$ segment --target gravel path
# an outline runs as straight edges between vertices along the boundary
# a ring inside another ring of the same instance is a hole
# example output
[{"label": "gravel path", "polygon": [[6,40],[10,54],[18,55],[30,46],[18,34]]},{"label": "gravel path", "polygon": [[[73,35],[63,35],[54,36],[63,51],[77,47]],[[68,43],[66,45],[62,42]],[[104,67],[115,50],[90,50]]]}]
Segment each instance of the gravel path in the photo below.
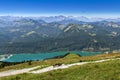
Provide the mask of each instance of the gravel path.
[{"label": "gravel path", "polygon": [[90,63],[98,63],[107,61],[120,59],[120,58],[115,58],[117,59],[109,59],[101,60],[90,62],[82,62],[70,64],[65,65],[63,64],[59,66],[55,65],[57,66],[51,66],[41,69],[34,71],[30,71],[38,68],[40,68],[40,66],[35,67],[31,68],[27,68],[19,70],[11,70],[0,72],[0,77],[8,76],[20,74],[25,73],[29,73],[38,74],[50,71],[59,69],[63,69],[68,68],[72,66],[78,65],[82,65]]},{"label": "gravel path", "polygon": [[30,72],[31,73],[38,74],[50,71],[59,69],[63,69],[68,68],[72,66],[78,65],[82,65],[90,63],[98,63],[112,60],[120,59],[120,58],[115,58],[117,59],[111,59],[101,60],[90,62],[82,62],[76,63],[65,65],[64,64],[60,66],[54,66],[56,67],[52,66],[48,67],[38,70]]},{"label": "gravel path", "polygon": [[38,67],[27,68],[19,70],[11,70],[0,72],[0,77],[8,76],[20,74],[29,72],[29,71],[39,68],[41,66],[36,66]]}]

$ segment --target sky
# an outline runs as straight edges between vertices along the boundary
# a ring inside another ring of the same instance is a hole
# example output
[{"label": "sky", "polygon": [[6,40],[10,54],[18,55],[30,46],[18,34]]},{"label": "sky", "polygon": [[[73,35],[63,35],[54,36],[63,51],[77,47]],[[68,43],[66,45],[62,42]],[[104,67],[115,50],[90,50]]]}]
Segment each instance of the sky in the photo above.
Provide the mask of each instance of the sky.
[{"label": "sky", "polygon": [[55,16],[59,15],[72,16],[79,16],[96,17],[120,17],[120,0],[0,0],[0,15],[5,15],[22,16]]}]

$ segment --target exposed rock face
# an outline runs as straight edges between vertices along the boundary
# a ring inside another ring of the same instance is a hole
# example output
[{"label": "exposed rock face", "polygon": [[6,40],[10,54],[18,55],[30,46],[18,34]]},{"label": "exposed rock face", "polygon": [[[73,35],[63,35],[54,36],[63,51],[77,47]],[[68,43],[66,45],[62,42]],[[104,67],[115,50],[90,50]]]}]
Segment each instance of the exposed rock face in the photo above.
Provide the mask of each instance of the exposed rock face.
[{"label": "exposed rock face", "polygon": [[[62,21],[56,20],[58,21],[48,23],[42,20],[38,19],[23,18],[19,18],[11,20],[6,21],[4,20],[0,20],[0,53],[30,53],[34,52],[35,53],[40,52],[57,51],[78,50],[83,51],[81,50],[90,51],[102,51],[115,50],[119,50],[120,48],[120,23],[118,22],[98,21],[100,22],[82,22],[75,19],[65,19],[65,17],[61,16],[60,16]],[[55,17],[58,18],[60,17]]]}]

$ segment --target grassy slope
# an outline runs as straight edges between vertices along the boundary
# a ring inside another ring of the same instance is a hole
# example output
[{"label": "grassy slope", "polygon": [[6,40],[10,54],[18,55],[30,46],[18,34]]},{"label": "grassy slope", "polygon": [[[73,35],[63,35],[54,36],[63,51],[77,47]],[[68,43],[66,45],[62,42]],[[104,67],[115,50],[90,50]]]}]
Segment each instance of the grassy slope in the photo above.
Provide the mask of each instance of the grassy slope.
[{"label": "grassy slope", "polygon": [[24,74],[13,76],[2,78],[0,80],[120,80],[120,60],[112,60],[114,61],[109,61],[101,63],[88,64],[80,66],[74,66],[67,69],[57,70],[51,71],[46,73],[38,74]]},{"label": "grassy slope", "polygon": [[60,63],[64,64],[62,63],[67,64],[83,61],[90,61],[104,59],[109,58],[120,57],[120,53],[115,53],[117,54],[105,54],[94,56],[81,57],[77,56],[79,55],[71,54],[64,58],[57,59],[53,59],[41,61],[33,61],[31,65],[28,65],[28,62],[15,65],[10,66],[6,66],[6,67],[0,69],[0,71],[3,71],[11,69],[19,69],[31,67],[36,66],[42,66],[40,65],[45,66],[43,65],[47,66],[46,65],[48,66],[53,65],[59,63]]}]

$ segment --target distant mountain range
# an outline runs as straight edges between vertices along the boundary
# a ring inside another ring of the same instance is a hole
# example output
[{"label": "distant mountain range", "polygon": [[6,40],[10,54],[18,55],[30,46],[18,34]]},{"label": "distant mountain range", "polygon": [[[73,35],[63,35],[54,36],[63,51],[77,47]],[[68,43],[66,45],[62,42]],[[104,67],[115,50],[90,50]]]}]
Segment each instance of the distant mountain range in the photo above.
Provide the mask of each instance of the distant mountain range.
[{"label": "distant mountain range", "polygon": [[82,16],[76,16],[78,17],[72,16],[65,16],[61,15],[59,16],[51,16],[45,17],[47,16],[35,17],[27,17],[13,16],[0,16],[0,21],[3,20],[4,21],[8,21],[6,22],[10,21],[19,20],[24,18],[25,19],[29,19],[38,20],[42,20],[49,23],[50,22],[54,22],[68,20],[74,20],[86,22],[90,22],[103,21],[107,21],[120,22],[120,18],[119,17],[117,18],[106,18],[92,17],[90,18]]},{"label": "distant mountain range", "polygon": [[107,51],[120,50],[120,25],[119,18],[117,19],[110,19],[94,18],[90,19],[85,17],[73,17],[71,16],[67,17],[63,16],[45,17],[17,17],[5,16],[1,16],[0,19],[0,54],[22,53],[36,53],[43,52],[62,51]]}]

